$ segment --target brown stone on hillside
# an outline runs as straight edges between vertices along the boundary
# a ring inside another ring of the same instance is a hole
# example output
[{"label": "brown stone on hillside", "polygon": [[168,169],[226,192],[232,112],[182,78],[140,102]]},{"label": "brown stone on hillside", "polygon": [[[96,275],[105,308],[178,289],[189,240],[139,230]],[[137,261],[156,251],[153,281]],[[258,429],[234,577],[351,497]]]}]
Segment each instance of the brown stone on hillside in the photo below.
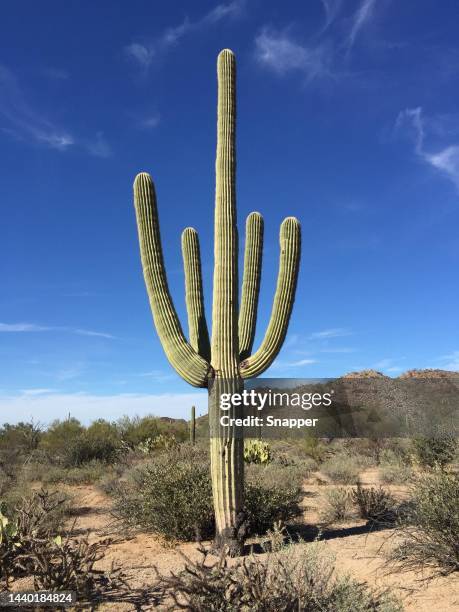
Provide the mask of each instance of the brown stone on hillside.
[{"label": "brown stone on hillside", "polygon": [[358,378],[389,378],[389,377],[378,371],[370,369],[366,369],[361,371],[351,372],[341,377],[341,378],[345,379]]},{"label": "brown stone on hillside", "polygon": [[430,368],[428,369],[416,369],[410,370],[402,374],[398,377],[399,379],[426,378],[444,379],[457,378],[459,372],[437,369]]}]

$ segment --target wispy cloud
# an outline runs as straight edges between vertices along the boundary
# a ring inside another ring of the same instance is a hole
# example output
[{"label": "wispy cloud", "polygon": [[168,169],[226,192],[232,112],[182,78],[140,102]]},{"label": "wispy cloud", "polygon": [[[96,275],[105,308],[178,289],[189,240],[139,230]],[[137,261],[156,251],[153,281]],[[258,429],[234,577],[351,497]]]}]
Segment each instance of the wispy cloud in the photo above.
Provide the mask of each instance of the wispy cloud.
[{"label": "wispy cloud", "polygon": [[115,337],[114,335],[102,332],[90,330],[83,329],[61,328],[67,330],[65,331],[70,331],[79,335],[94,337],[98,337],[110,339],[114,339]]},{"label": "wispy cloud", "polygon": [[276,360],[270,367],[275,370],[284,370],[294,368],[301,367],[318,363],[316,359],[303,359],[296,361],[282,361]]},{"label": "wispy cloud", "polygon": [[436,151],[430,151],[426,149],[425,142],[428,131],[439,133],[439,125],[441,122],[438,117],[431,120],[424,116],[422,107],[408,108],[400,112],[396,120],[394,131],[399,132],[402,128],[407,127],[411,129],[412,137],[414,141],[414,150],[419,159],[438,171],[446,178],[448,178],[459,190],[459,145],[455,144],[450,144],[441,148]]},{"label": "wispy cloud", "polygon": [[255,57],[259,64],[270,69],[278,75],[284,75],[291,72],[301,72],[308,81],[321,77],[331,76],[331,56],[329,44],[323,43],[313,46],[307,46],[294,40],[287,31],[277,31],[272,28],[265,27],[255,39]]},{"label": "wispy cloud", "polygon": [[438,360],[442,362],[442,368],[446,370],[459,371],[459,350],[443,356]]},{"label": "wispy cloud", "polygon": [[323,32],[329,26],[336,18],[341,8],[342,4],[342,0],[321,0],[324,9],[325,15],[325,23],[322,29]]},{"label": "wispy cloud", "polygon": [[49,331],[53,328],[34,324],[30,323],[14,323],[10,324],[6,323],[0,323],[0,333],[13,333],[32,332],[36,332]]},{"label": "wispy cloud", "polygon": [[0,131],[11,136],[17,140],[32,144],[44,146],[57,151],[64,152],[76,147],[86,150],[89,154],[105,157],[108,150],[108,145],[101,141],[101,135],[97,134],[95,140],[86,140],[78,138],[67,129],[57,125],[42,113],[33,108],[27,100],[16,76],[5,66],[0,65],[0,118],[4,119],[0,123]]},{"label": "wispy cloud", "polygon": [[161,370],[150,370],[152,371],[138,373],[137,376],[147,378],[153,379],[157,382],[163,382],[174,379],[174,375],[170,373],[165,372]]},{"label": "wispy cloud", "polygon": [[139,121],[139,127],[148,130],[156,128],[159,125],[161,118],[158,112],[144,118]]},{"label": "wispy cloud", "polygon": [[348,54],[352,48],[359,33],[366,24],[369,23],[373,16],[376,4],[376,0],[363,0],[354,15],[352,20],[352,24],[345,46]]},{"label": "wispy cloud", "polygon": [[86,147],[88,152],[95,157],[106,158],[110,157],[113,153],[112,149],[106,140],[102,132],[98,132],[94,140],[86,142]]},{"label": "wispy cloud", "polygon": [[63,326],[45,326],[32,323],[0,323],[0,333],[16,333],[51,332],[67,332],[79,335],[98,337],[110,339],[116,339],[113,335],[108,333],[78,328]]},{"label": "wispy cloud", "polygon": [[142,68],[147,69],[149,68],[152,62],[155,55],[155,51],[154,48],[147,48],[147,46],[143,44],[134,42],[126,46],[124,50],[126,55],[131,59],[138,63]]},{"label": "wispy cloud", "polygon": [[25,389],[21,390],[21,393],[26,396],[35,396],[49,394],[58,392],[58,390],[50,388],[33,388],[29,389]]},{"label": "wispy cloud", "polygon": [[10,70],[0,64],[0,114],[7,123],[7,127],[2,126],[2,130],[21,140],[32,141],[60,151],[64,151],[75,144],[75,138],[66,130],[55,126],[52,122],[35,111],[26,101],[16,78]]},{"label": "wispy cloud", "polygon": [[312,333],[308,338],[312,340],[317,340],[334,338],[348,336],[352,334],[350,330],[346,328],[332,328]]},{"label": "wispy cloud", "polygon": [[199,30],[206,26],[210,26],[227,19],[240,17],[244,10],[246,4],[246,0],[232,0],[231,2],[219,4],[203,16],[195,21],[186,18],[179,24],[168,28],[158,37],[152,42],[143,42],[135,41],[124,47],[125,55],[146,73],[154,62],[179,43],[186,35]]}]

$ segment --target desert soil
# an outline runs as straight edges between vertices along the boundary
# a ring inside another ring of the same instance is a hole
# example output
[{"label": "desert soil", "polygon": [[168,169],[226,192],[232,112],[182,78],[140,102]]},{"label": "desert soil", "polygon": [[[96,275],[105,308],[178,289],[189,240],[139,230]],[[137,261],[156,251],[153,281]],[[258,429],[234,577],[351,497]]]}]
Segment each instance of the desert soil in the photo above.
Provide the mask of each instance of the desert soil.
[{"label": "desert soil", "polygon": [[[430,612],[433,608],[439,612],[451,612],[459,610],[459,577],[453,576],[424,580],[429,577],[429,572],[388,572],[386,555],[393,539],[391,530],[367,532],[363,521],[331,526],[324,535],[326,545],[336,556],[337,571],[368,583],[371,588],[382,589],[389,587],[401,598],[406,612]],[[72,495],[76,508],[77,522],[74,529],[75,535],[88,534],[91,542],[108,536],[114,538],[106,556],[100,563],[101,568],[108,569],[114,561],[121,566],[128,576],[130,585],[135,589],[153,585],[155,581],[154,565],[162,573],[177,572],[185,565],[181,553],[194,560],[201,558],[196,545],[192,543],[168,544],[154,535],[145,533],[129,534],[115,521],[110,511],[110,499],[95,486],[79,486],[65,489]],[[323,492],[331,485],[323,475],[317,473],[305,482],[304,516],[305,534],[309,533],[306,526],[311,526],[311,538],[323,503]],[[360,476],[364,485],[379,485],[377,470],[368,469]],[[116,604],[106,604],[99,609],[120,611],[136,609],[130,604],[117,602]],[[404,487],[387,486],[399,499],[407,495]],[[14,590],[32,588],[27,579],[22,579],[13,586]],[[308,546],[306,534],[305,542],[295,546]],[[155,606],[145,606],[143,610],[152,610]]]}]

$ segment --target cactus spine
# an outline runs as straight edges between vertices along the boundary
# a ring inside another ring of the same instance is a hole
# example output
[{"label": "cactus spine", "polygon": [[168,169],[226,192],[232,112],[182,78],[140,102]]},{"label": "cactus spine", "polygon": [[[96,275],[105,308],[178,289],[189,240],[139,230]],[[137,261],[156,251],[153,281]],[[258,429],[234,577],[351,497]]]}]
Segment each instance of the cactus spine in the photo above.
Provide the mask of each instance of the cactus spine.
[{"label": "cactus spine", "polygon": [[232,427],[220,427],[216,381],[226,385],[225,391],[241,390],[244,379],[260,375],[272,364],[284,341],[294,300],[300,257],[300,224],[293,216],[283,220],[280,232],[280,257],[278,279],[271,316],[265,337],[257,351],[251,355],[254,339],[260,282],[263,239],[263,219],[258,212],[251,213],[247,219],[243,278],[240,311],[238,307],[238,243],[235,192],[236,67],[234,54],[228,49],[219,53],[217,65],[218,92],[215,219],[214,268],[211,342],[209,336],[204,311],[201,266],[198,236],[194,228],[186,228],[182,235],[182,247],[185,275],[185,288],[189,333],[189,342],[185,337],[172,302],[167,283],[161,246],[154,183],[147,173],[138,174],[134,183],[134,196],[143,271],[157,333],[170,363],[191,386],[209,388],[209,422],[220,434],[211,436],[211,466],[216,525],[216,544],[228,546],[232,554],[240,553],[244,535],[243,490],[244,467],[243,442]]},{"label": "cactus spine", "polygon": [[195,411],[195,407],[194,404],[191,408],[190,432],[190,443],[195,446],[196,438],[196,422]]}]

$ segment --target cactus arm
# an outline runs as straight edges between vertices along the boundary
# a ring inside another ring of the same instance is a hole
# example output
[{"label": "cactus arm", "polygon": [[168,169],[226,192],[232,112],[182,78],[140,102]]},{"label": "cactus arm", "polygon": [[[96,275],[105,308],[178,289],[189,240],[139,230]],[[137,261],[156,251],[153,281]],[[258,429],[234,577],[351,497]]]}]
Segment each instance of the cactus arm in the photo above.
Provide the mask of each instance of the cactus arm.
[{"label": "cactus arm", "polygon": [[182,234],[182,250],[185,278],[185,290],[189,332],[189,341],[191,345],[198,354],[207,361],[210,362],[210,346],[209,337],[204,308],[202,276],[199,240],[197,232],[192,228],[186,228]]},{"label": "cactus arm", "polygon": [[297,281],[300,257],[301,239],[300,225],[297,219],[293,217],[288,217],[282,222],[280,230],[280,257],[278,278],[271,316],[264,339],[259,349],[250,357],[240,364],[241,375],[244,379],[258,376],[270,366],[279,352],[285,338],[294,301]]},{"label": "cactus arm", "polygon": [[145,173],[139,173],[136,178],[134,184],[134,198],[142,264],[144,276],[156,329],[167,358],[180,376],[190,384],[196,387],[206,387],[210,368],[209,364],[200,356],[186,340],[184,335],[170,295],[167,282],[161,245],[155,190],[153,182],[149,174]]},{"label": "cactus arm", "polygon": [[264,225],[263,218],[258,212],[253,212],[247,217],[246,224],[246,238],[244,258],[244,267],[239,318],[239,352],[241,361],[247,358],[251,353],[255,334],[257,309],[260,289],[262,253],[263,245],[263,229]]},{"label": "cactus arm", "polygon": [[235,153],[236,103],[236,67],[234,54],[226,49],[219,54],[217,64],[218,92],[216,172],[214,270],[212,321],[212,366],[217,376],[228,378],[238,378],[239,355],[237,317],[238,309],[238,240],[236,222],[235,181],[236,168]]}]

